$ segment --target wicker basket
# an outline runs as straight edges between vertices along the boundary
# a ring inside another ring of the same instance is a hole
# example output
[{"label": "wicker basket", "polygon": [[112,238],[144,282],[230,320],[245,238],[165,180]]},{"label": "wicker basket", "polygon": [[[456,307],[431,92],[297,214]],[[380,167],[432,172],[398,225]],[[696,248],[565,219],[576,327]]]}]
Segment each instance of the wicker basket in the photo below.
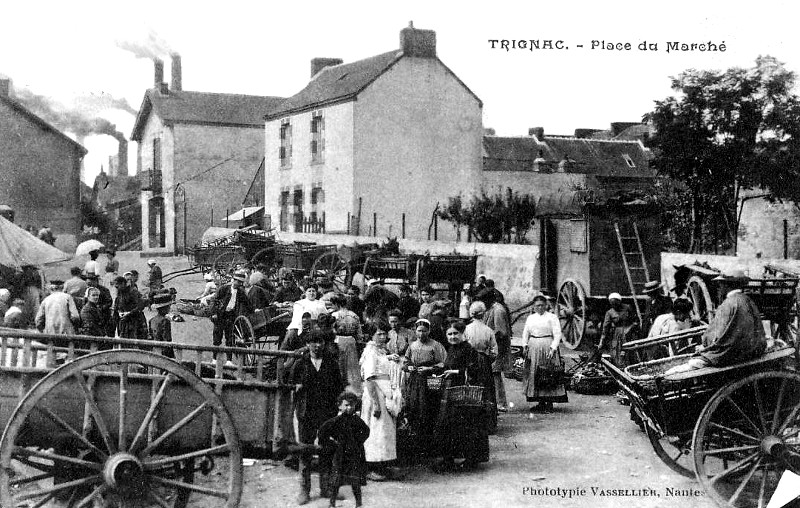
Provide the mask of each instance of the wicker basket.
[{"label": "wicker basket", "polygon": [[194,304],[190,303],[182,302],[177,302],[175,305],[178,312],[185,314],[191,315],[195,313]]},{"label": "wicker basket", "polygon": [[194,304],[194,315],[201,317],[209,317],[212,315],[213,311],[212,307],[200,304]]},{"label": "wicker basket", "polygon": [[442,390],[444,381],[444,377],[436,377],[432,376],[426,378],[426,381],[428,390]]},{"label": "wicker basket", "polygon": [[479,407],[483,404],[484,394],[484,388],[480,386],[464,385],[447,388],[447,400],[451,403],[458,405]]},{"label": "wicker basket", "polygon": [[572,377],[570,383],[570,387],[577,393],[588,395],[607,395],[616,392],[618,388],[616,381],[609,376],[585,376],[579,373]]},{"label": "wicker basket", "polygon": [[647,390],[655,390],[655,385],[656,379],[662,377],[666,371],[673,367],[680,365],[686,362],[694,354],[685,354],[646,362],[632,365],[625,368],[625,373],[640,386]]}]

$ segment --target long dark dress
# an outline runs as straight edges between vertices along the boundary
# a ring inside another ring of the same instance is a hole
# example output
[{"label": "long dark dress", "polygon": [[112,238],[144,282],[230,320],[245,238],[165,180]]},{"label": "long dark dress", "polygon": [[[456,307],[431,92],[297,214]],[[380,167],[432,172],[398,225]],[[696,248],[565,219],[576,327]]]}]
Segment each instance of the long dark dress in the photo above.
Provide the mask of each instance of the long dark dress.
[{"label": "long dark dress", "polygon": [[[429,449],[428,445],[433,435],[439,407],[440,392],[428,389],[427,380],[431,373],[421,373],[415,370],[409,372],[404,397],[404,409],[401,418],[398,418],[399,425],[397,441],[399,452],[407,456],[414,456],[426,453]],[[444,364],[447,354],[442,345],[430,339],[423,343],[419,340],[412,342],[407,349],[405,357],[407,366],[422,367],[440,366]],[[432,373],[440,372],[441,368],[437,367]]]},{"label": "long dark dress", "polygon": [[[489,431],[491,424],[491,417],[487,405],[477,406],[467,406],[451,402],[445,390],[440,407],[439,419],[437,423],[436,441],[440,446],[441,454],[445,459],[464,458],[470,464],[489,461]],[[467,341],[451,346],[445,364],[445,370],[458,370],[460,374],[449,377],[447,387],[463,386],[468,379],[470,385],[485,386],[492,375],[490,366]]]}]

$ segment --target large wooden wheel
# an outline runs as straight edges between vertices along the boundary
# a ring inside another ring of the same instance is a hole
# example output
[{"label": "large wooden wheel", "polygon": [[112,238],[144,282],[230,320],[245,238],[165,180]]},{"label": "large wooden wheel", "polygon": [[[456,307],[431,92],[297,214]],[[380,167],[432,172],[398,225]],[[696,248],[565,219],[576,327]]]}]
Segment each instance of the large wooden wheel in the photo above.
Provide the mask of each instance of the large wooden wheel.
[{"label": "large wooden wheel", "polygon": [[693,320],[699,321],[708,324],[713,316],[715,307],[708,288],[704,280],[698,276],[691,276],[687,283],[687,290],[686,295],[693,305],[693,310],[691,316]]},{"label": "large wooden wheel", "polygon": [[655,429],[649,424],[645,423],[644,425],[647,436],[657,456],[672,470],[685,477],[694,478],[695,474],[693,469],[692,462],[693,458],[691,454],[690,443],[690,436],[667,436]]},{"label": "large wooden wheel", "polygon": [[281,258],[279,257],[278,248],[275,244],[258,251],[250,260],[253,265],[264,264],[268,266],[271,278],[275,278],[277,272],[281,265]]},{"label": "large wooden wheel", "polygon": [[707,403],[695,427],[692,448],[696,474],[709,496],[721,507],[766,507],[784,471],[788,469],[796,474],[800,472],[798,465],[800,454],[800,374],[773,371],[757,373],[723,387]]},{"label": "large wooden wheel", "polygon": [[562,284],[557,295],[556,306],[556,313],[559,319],[561,326],[564,345],[570,349],[576,349],[582,340],[586,326],[586,294],[581,284],[573,279],[567,279]]},{"label": "large wooden wheel", "polygon": [[320,278],[327,278],[333,283],[335,292],[346,293],[348,287],[352,278],[350,265],[335,252],[330,251],[322,254],[316,258],[312,266],[310,275],[315,279]]},{"label": "large wooden wheel", "polygon": [[[236,347],[247,348],[255,348],[256,336],[251,322],[247,316],[239,316],[234,320],[233,333]],[[256,358],[252,355],[248,354],[243,357],[245,367],[246,366],[256,365]]]},{"label": "large wooden wheel", "polygon": [[241,250],[226,250],[216,257],[213,263],[213,270],[219,273],[227,275],[231,275],[239,265],[243,265],[248,261],[245,256],[244,252]]},{"label": "large wooden wheel", "polygon": [[[239,438],[230,415],[213,389],[190,371],[158,354],[131,350],[114,350],[87,355],[62,366],[41,379],[21,400],[10,417],[0,442],[0,504],[4,507],[65,506],[85,508],[96,504],[117,508],[136,507],[182,508],[197,499],[205,506],[237,507],[242,491],[242,470]],[[216,460],[223,474],[224,483],[218,487],[193,484],[195,468],[207,473]]]}]

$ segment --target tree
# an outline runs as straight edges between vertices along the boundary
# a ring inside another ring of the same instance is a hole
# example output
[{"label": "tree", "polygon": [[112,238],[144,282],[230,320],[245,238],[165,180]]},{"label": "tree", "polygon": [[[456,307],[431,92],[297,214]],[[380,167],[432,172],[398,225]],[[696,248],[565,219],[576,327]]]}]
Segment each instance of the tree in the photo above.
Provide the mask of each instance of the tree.
[{"label": "tree", "polygon": [[437,215],[442,219],[453,223],[458,226],[468,228],[477,241],[488,243],[525,243],[525,236],[531,227],[534,218],[535,206],[534,198],[529,195],[520,195],[508,189],[504,197],[502,192],[490,197],[483,189],[480,195],[472,196],[467,204],[461,195],[449,198],[447,206],[443,209],[437,211]]},{"label": "tree", "polygon": [[761,187],[778,199],[789,199],[800,203],[800,167],[798,162],[800,151],[800,101],[792,91],[797,77],[773,57],[760,56],[752,69],[731,68],[723,72],[689,69],[672,80],[672,88],[679,94],[656,102],[655,110],[644,116],[644,121],[653,123],[656,131],[648,143],[655,153],[653,165],[661,176],[666,176],[682,184],[677,190],[676,203],[685,202],[684,210],[672,210],[675,219],[670,224],[686,224],[689,229],[683,249],[694,253],[717,243],[721,232],[723,245],[735,247],[739,220],[737,205],[742,189]]}]

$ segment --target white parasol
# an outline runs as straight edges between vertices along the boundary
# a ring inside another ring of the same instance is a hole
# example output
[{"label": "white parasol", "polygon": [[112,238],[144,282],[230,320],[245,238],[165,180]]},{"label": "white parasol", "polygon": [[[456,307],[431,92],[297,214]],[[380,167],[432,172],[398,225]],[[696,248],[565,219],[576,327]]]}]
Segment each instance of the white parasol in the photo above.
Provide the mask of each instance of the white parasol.
[{"label": "white parasol", "polygon": [[103,244],[97,240],[91,239],[83,242],[77,246],[75,254],[77,256],[86,255],[93,251],[98,250],[98,251],[104,248]]}]

